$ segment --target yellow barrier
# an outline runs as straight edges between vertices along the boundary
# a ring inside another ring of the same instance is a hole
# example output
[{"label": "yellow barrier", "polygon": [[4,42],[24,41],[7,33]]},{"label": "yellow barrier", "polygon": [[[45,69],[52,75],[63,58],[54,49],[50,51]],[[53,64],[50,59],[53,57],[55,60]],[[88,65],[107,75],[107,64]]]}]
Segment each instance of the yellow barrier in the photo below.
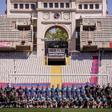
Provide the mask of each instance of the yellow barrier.
[{"label": "yellow barrier", "polygon": [[70,57],[66,57],[66,65],[70,65]]},{"label": "yellow barrier", "polygon": [[48,65],[48,58],[49,57],[45,56],[43,61],[44,63],[44,65]]}]

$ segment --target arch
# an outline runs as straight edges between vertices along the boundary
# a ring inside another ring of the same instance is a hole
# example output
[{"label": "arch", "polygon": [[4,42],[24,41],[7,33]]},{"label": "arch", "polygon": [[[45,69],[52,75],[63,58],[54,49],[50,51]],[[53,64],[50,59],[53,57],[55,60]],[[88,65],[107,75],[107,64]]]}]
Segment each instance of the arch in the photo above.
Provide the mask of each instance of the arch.
[{"label": "arch", "polygon": [[[44,38],[49,38],[51,39],[49,40],[47,40],[45,39],[44,44],[45,52],[45,56],[49,55],[48,54],[48,51],[52,49],[55,53],[56,48],[57,49],[60,49],[63,53],[64,51],[64,54],[68,55],[68,48],[69,34],[68,30],[65,29],[65,27],[58,25],[53,25],[49,27],[48,27],[44,34]],[[46,34],[50,31],[52,31],[48,34],[51,34],[47,37],[46,36]],[[60,28],[61,30],[56,29],[55,31],[55,28]],[[54,28],[53,30],[51,29]],[[62,29],[62,34],[61,32]],[[51,32],[54,31],[53,33]],[[56,31],[56,36],[55,34]],[[54,32],[54,36],[53,34]]]},{"label": "arch", "polygon": [[64,25],[49,25],[51,26],[47,26],[44,31],[45,31],[44,34],[44,39],[46,34],[50,29],[57,27],[62,29],[67,33],[68,37],[69,40],[70,38],[70,32],[66,26]]}]

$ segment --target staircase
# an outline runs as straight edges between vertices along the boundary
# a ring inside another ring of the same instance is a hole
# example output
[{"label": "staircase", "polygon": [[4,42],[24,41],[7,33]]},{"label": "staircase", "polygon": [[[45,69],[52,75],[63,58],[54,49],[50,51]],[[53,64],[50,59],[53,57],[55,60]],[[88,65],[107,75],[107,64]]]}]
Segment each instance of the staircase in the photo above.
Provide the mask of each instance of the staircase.
[{"label": "staircase", "polygon": [[62,84],[62,67],[60,66],[51,66],[51,86],[54,85],[54,87],[57,87],[58,84],[60,88]]}]

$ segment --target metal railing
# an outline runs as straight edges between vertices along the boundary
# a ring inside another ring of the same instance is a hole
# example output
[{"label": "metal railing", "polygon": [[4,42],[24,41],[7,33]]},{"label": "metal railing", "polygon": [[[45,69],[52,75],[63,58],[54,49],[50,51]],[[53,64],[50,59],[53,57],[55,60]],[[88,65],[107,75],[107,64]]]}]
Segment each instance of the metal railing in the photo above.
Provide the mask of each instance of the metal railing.
[{"label": "metal railing", "polygon": [[[60,75],[60,80],[61,78],[62,83],[73,83],[77,84],[84,83],[91,83],[91,78],[95,76],[96,77],[97,77],[98,82],[96,83],[102,86],[103,85],[107,85],[107,83],[111,83],[112,86],[112,76],[108,75],[96,75],[92,74],[84,75],[77,75],[73,74],[75,75],[71,74],[73,75],[69,74],[71,75]],[[49,75],[45,75],[29,74],[20,74],[22,73],[18,74],[17,73],[15,74],[10,74],[9,79],[10,77],[10,83],[50,83],[52,78],[53,77],[57,78],[58,77],[59,79],[59,75],[51,75],[47,74]]]}]

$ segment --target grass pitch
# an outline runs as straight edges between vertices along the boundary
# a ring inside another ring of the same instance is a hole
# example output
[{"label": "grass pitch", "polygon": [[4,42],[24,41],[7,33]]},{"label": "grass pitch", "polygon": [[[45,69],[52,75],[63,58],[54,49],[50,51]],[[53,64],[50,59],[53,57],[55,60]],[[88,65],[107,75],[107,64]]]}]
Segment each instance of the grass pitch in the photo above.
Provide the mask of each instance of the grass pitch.
[{"label": "grass pitch", "polygon": [[112,109],[35,109],[37,108],[33,109],[35,108],[30,109],[22,108],[3,108],[5,109],[0,109],[0,112],[112,112]]}]

